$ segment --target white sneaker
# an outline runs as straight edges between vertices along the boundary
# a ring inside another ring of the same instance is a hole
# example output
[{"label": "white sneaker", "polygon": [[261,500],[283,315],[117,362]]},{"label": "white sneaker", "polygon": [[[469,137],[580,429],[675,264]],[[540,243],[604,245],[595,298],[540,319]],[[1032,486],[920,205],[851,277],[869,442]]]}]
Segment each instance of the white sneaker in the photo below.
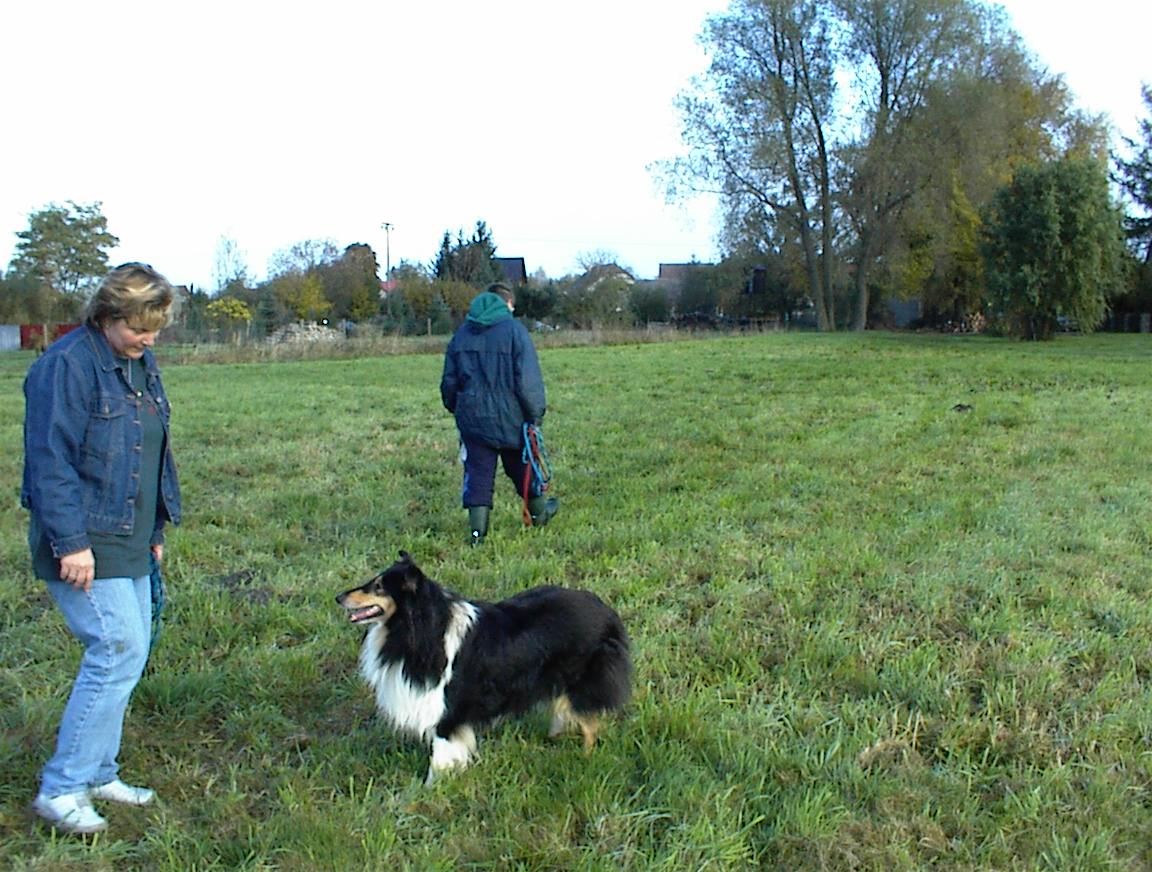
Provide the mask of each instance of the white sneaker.
[{"label": "white sneaker", "polygon": [[105,800],[133,806],[144,806],[150,804],[155,796],[154,791],[146,788],[129,785],[118,779],[104,785],[90,788],[87,795],[91,798]]},{"label": "white sneaker", "polygon": [[80,834],[89,834],[107,830],[107,821],[97,813],[84,793],[78,793],[49,798],[39,794],[34,801],[33,808],[37,814],[49,822],[55,828],[64,832]]}]

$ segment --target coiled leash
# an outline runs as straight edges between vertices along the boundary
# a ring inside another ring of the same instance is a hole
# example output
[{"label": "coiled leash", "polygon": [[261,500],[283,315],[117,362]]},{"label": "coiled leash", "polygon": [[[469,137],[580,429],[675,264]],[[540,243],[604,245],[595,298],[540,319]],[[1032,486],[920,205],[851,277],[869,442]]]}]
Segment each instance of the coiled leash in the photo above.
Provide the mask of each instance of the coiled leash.
[{"label": "coiled leash", "polygon": [[523,502],[522,518],[525,524],[531,526],[533,522],[529,506],[529,499],[543,495],[549,488],[553,474],[541,431],[537,425],[525,422],[522,427],[524,444],[522,451],[522,462],[525,468],[522,490]]}]

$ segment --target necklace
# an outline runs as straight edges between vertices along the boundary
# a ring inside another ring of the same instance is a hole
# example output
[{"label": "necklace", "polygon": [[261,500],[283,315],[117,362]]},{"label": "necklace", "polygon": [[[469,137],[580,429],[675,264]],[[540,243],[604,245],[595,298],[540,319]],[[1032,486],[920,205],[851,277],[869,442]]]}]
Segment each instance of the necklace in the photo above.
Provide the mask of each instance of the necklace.
[{"label": "necklace", "polygon": [[124,370],[126,374],[126,380],[130,389],[138,399],[142,396],[142,391],[135,389],[133,381],[133,360],[129,357],[125,363]]}]

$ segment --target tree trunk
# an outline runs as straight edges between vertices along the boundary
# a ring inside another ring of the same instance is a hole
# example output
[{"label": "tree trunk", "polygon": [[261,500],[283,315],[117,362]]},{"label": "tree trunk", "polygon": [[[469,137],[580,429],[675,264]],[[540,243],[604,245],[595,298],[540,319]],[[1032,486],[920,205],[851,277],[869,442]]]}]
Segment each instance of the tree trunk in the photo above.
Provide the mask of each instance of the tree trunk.
[{"label": "tree trunk", "polygon": [[870,298],[868,280],[872,255],[872,235],[868,229],[861,229],[860,255],[857,260],[854,277],[855,307],[853,318],[849,328],[854,331],[862,331],[866,329]]},{"label": "tree trunk", "polygon": [[866,269],[862,264],[858,264],[854,281],[854,288],[856,296],[855,312],[850,328],[854,331],[862,331],[866,329],[869,303],[869,290],[867,280]]}]

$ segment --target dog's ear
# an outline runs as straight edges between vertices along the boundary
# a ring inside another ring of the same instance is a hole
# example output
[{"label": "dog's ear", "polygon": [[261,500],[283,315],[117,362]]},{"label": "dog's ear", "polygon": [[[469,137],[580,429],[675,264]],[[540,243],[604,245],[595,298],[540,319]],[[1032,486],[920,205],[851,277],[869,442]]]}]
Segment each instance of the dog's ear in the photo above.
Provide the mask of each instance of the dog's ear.
[{"label": "dog's ear", "polygon": [[424,581],[425,577],[420,569],[413,563],[409,562],[409,565],[403,569],[403,578],[402,589],[406,592],[415,593]]},{"label": "dog's ear", "polygon": [[399,560],[395,568],[401,573],[403,580],[401,586],[402,590],[411,593],[416,591],[425,578],[422,572],[412,559],[410,553],[405,550],[399,550]]}]

